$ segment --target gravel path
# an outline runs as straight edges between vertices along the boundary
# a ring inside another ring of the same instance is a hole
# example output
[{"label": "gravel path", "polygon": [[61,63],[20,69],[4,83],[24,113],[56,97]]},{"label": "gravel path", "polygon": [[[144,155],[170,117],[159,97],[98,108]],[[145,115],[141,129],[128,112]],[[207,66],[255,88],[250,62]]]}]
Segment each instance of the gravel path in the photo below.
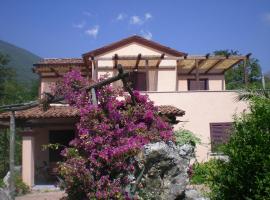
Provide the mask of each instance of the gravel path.
[{"label": "gravel path", "polygon": [[22,196],[16,197],[16,200],[58,200],[66,194],[62,191],[54,191],[52,192],[35,192]]}]

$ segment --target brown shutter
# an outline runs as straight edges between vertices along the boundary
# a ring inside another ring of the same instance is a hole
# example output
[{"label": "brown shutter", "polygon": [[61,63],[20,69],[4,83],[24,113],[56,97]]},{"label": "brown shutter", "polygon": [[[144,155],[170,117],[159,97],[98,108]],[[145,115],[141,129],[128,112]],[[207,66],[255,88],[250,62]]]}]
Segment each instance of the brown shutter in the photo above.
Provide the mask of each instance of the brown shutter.
[{"label": "brown shutter", "polygon": [[195,79],[188,79],[188,90],[208,90],[208,79],[200,79],[199,83],[199,87],[198,89],[197,83]]},{"label": "brown shutter", "polygon": [[146,91],[147,90],[146,73],[147,72],[140,72],[136,71],[132,73],[131,74],[130,78],[131,86],[134,90],[142,91]]},{"label": "brown shutter", "polygon": [[211,148],[212,152],[216,151],[216,149],[219,145],[227,143],[229,139],[232,127],[232,123],[210,123],[210,130],[211,144]]}]

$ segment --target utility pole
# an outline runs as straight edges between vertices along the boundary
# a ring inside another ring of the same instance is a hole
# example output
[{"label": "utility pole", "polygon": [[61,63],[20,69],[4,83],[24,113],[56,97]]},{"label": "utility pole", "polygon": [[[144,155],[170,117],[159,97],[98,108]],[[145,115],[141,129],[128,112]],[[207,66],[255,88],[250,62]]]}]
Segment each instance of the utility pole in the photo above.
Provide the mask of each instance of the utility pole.
[{"label": "utility pole", "polygon": [[265,90],[265,79],[263,74],[263,72],[261,76],[262,86],[263,90]]}]

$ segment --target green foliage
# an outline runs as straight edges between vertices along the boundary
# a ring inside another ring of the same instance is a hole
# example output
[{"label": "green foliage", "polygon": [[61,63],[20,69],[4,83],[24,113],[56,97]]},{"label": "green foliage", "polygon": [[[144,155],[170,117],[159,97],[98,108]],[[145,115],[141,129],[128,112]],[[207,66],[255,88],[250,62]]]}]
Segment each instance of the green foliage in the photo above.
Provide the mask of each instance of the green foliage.
[{"label": "green foliage", "polygon": [[[7,67],[10,58],[7,56],[0,53],[0,105],[18,103],[32,100],[37,98],[38,92],[38,81],[34,81],[30,83],[30,82],[23,84],[17,81],[17,77],[15,73],[11,68]],[[0,129],[0,178],[3,178],[7,172],[9,168],[9,131],[7,128],[6,130]],[[21,137],[18,135],[16,135],[16,141],[15,164],[20,166],[21,162]]]},{"label": "green foliage", "polygon": [[[243,63],[239,63],[239,64],[232,68],[228,70],[225,74],[226,85],[226,89],[231,90],[244,88],[246,87],[244,81],[244,65]],[[248,74],[248,82],[249,82],[247,87],[255,89],[262,88],[261,79],[261,70],[259,62],[259,60],[255,58],[251,58],[247,61],[246,65]],[[227,50],[217,50],[219,51],[214,51],[214,55],[230,56],[231,55],[239,55],[239,51]]]},{"label": "green foliage", "polygon": [[229,142],[224,149],[224,153],[229,156],[229,162],[218,163],[218,170],[216,174],[212,174],[211,181],[212,199],[226,199],[233,199],[237,200],[247,199],[249,200],[254,199],[263,200],[270,199],[270,150],[269,146],[270,142],[270,100],[267,98],[261,98],[256,96],[251,99],[250,113],[243,114],[240,118],[235,121],[234,126],[234,130]]},{"label": "green foliage", "polygon": [[199,163],[197,162],[193,164],[191,170],[190,175],[191,173],[190,182],[192,184],[205,184],[209,185],[212,180],[212,178],[216,173],[217,175],[218,167],[219,163],[223,163],[223,161],[215,159],[212,159],[207,162],[201,163]]},{"label": "green foliage", "polygon": [[[1,179],[5,176],[9,169],[9,130],[7,129],[5,130],[0,130],[0,170],[0,179]],[[21,136],[17,134],[15,140],[16,144],[15,153],[15,165],[21,165],[21,157],[22,159],[21,151],[22,145],[21,140]]]},{"label": "green foliage", "polygon": [[4,183],[3,179],[0,179],[0,188],[3,188],[4,187]]},{"label": "green foliage", "polygon": [[30,192],[30,190],[29,186],[26,185],[22,180],[21,176],[18,174],[16,174],[15,177],[15,183],[16,191],[15,189],[16,196],[22,195],[26,194]]},{"label": "green foliage", "polygon": [[175,141],[177,145],[190,144],[194,146],[195,146],[201,142],[199,138],[195,136],[195,134],[188,130],[182,129],[178,129],[180,130],[174,131],[174,134],[176,141]]}]

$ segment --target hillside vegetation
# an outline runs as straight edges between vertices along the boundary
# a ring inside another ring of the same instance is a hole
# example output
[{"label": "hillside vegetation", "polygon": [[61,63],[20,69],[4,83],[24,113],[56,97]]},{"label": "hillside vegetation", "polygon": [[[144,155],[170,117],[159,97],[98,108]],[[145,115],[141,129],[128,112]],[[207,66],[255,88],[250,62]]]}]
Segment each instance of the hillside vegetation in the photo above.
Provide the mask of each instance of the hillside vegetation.
[{"label": "hillside vegetation", "polygon": [[4,55],[8,55],[8,59],[9,61],[6,66],[12,68],[16,73],[18,81],[23,82],[28,82],[30,81],[38,78],[38,76],[32,72],[32,70],[33,64],[38,62],[41,58],[38,56],[22,48],[20,48],[7,42],[0,40],[0,54]]}]

